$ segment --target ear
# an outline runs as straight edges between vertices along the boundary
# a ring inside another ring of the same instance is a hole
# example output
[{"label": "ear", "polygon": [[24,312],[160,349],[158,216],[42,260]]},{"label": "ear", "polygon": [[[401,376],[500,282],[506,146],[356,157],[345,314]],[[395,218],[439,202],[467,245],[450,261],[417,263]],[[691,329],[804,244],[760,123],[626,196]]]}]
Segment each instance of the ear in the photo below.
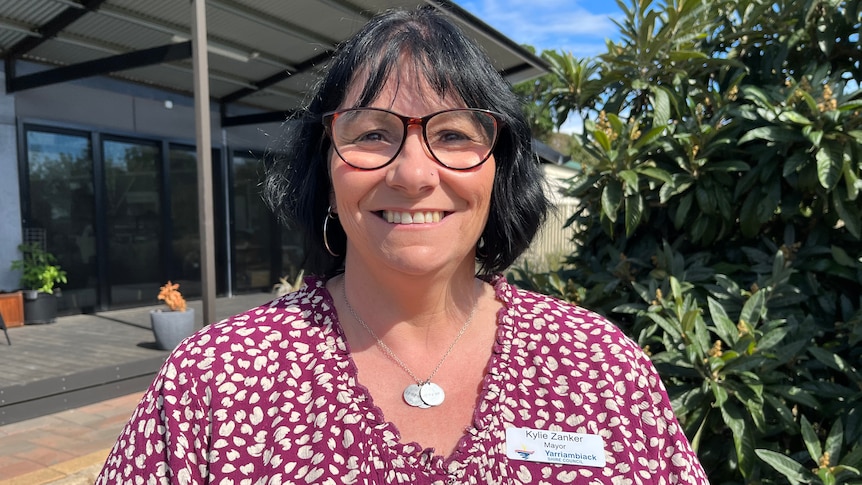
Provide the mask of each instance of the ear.
[{"label": "ear", "polygon": [[337,203],[334,191],[331,190],[329,196],[329,205],[331,209],[330,212],[334,213],[332,214],[337,214]]}]

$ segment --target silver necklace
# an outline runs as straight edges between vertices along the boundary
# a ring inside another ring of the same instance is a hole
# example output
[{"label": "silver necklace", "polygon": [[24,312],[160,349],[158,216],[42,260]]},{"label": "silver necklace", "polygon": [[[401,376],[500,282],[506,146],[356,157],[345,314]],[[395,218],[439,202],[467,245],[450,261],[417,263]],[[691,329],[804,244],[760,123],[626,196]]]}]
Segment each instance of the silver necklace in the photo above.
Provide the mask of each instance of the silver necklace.
[{"label": "silver necklace", "polygon": [[434,377],[470,324],[475,313],[478,302],[474,305],[468,318],[451,344],[427,379],[423,380],[419,379],[409,368],[375,333],[356,312],[349,303],[346,293],[346,284],[342,283],[342,288],[345,305],[351,314],[370,335],[375,339],[378,346],[387,356],[401,367],[415,382],[405,388],[402,394],[404,401],[411,406],[424,409],[441,405],[445,398],[445,393],[442,387],[431,381]]}]

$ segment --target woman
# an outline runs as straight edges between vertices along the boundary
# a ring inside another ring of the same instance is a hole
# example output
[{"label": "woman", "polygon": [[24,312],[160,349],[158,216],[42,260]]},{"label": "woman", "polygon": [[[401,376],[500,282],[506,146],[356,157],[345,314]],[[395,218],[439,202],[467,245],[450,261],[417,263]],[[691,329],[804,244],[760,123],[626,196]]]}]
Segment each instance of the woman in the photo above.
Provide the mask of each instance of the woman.
[{"label": "woman", "polygon": [[264,193],[284,222],[301,228],[307,236],[308,268],[313,274],[303,288],[262,307],[206,328],[178,346],[145,396],[106,463],[100,483],[135,483],[136,478],[192,483],[703,483],[706,478],[675,417],[655,370],[639,348],[602,317],[551,298],[515,289],[499,275],[531,242],[547,209],[539,170],[530,152],[530,134],[516,98],[480,49],[433,9],[388,12],[371,20],[357,35],[341,46],[304,114],[290,128],[283,155],[268,172]]}]

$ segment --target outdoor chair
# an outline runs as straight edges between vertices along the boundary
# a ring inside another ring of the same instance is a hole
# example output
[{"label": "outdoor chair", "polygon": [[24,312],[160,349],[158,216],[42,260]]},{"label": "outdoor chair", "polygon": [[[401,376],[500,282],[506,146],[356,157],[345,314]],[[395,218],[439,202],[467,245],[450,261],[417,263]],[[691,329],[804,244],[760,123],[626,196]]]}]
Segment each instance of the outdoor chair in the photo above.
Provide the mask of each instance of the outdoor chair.
[{"label": "outdoor chair", "polygon": [[2,313],[0,313],[0,329],[2,329],[5,335],[8,345],[12,346],[11,345],[11,342],[4,319],[3,318]]}]

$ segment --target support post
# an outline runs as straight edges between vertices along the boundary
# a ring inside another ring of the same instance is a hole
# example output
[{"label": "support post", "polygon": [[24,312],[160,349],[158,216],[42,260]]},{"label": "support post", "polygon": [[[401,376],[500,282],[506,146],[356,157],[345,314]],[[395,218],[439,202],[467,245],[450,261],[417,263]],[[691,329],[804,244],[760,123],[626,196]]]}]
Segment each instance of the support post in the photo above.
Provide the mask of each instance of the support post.
[{"label": "support post", "polygon": [[215,314],[215,261],[213,193],[212,184],[212,155],[210,98],[208,76],[206,9],[205,0],[190,0],[192,7],[192,31],[195,117],[198,176],[198,197],[202,302],[203,306],[203,324],[207,325],[214,322]]}]

